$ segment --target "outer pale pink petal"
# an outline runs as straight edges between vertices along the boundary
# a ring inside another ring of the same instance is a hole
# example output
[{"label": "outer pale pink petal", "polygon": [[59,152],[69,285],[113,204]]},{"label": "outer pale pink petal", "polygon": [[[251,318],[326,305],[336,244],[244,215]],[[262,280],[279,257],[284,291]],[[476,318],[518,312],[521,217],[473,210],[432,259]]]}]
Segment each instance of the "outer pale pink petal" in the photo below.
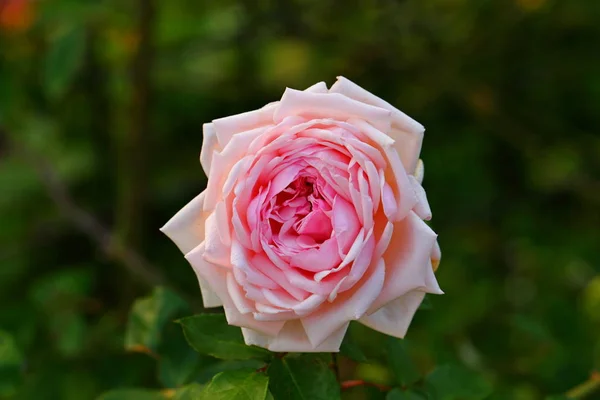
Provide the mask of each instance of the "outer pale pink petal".
[{"label": "outer pale pink petal", "polygon": [[251,329],[242,328],[242,332],[247,345],[254,345],[266,348],[271,351],[278,352],[338,352],[342,341],[348,327],[349,323],[346,323],[328,337],[316,347],[311,344],[299,320],[292,320],[287,322],[277,336],[270,336],[262,334]]},{"label": "outer pale pink petal", "polygon": [[384,259],[379,259],[376,265],[372,265],[372,271],[367,273],[362,281],[362,285],[355,290],[351,290],[338,294],[334,302],[323,306],[313,314],[301,319],[302,324],[311,343],[315,346],[319,345],[335,332],[352,320],[356,320],[362,317],[369,308],[380,292],[383,285],[386,273]]},{"label": "outer pale pink petal", "polygon": [[425,295],[423,291],[414,290],[389,303],[372,314],[363,316],[359,321],[363,324],[373,329],[391,336],[402,338],[404,337],[414,315]]},{"label": "outer pale pink petal", "polygon": [[[359,119],[351,119],[348,121],[358,128],[372,140],[376,142],[381,148],[385,154],[388,161],[388,166],[395,179],[397,190],[396,197],[398,202],[395,220],[399,220],[403,219],[416,203],[416,197],[413,189],[410,183],[407,172],[396,150],[392,146],[393,144],[391,139],[369,123]],[[384,210],[387,208],[384,201]]]},{"label": "outer pale pink petal", "polygon": [[432,217],[432,213],[427,198],[426,193],[424,189],[414,176],[409,175],[409,179],[412,185],[417,198],[417,202],[413,209],[413,210],[421,219],[426,220],[430,220]]},{"label": "outer pale pink petal", "polygon": [[265,127],[273,124],[273,115],[274,111],[277,107],[277,103],[271,103],[257,110],[247,112],[235,115],[214,120],[213,123],[219,145],[223,148],[227,145],[233,136],[238,133],[255,129],[261,127]]},{"label": "outer pale pink petal", "polygon": [[304,90],[308,92],[321,93],[326,93],[329,91],[325,82],[321,81],[313,85],[306,89]]},{"label": "outer pale pink petal", "polygon": [[387,132],[390,128],[390,111],[379,107],[368,105],[339,94],[306,92],[294,90],[287,88],[274,115],[275,122],[279,123],[289,116],[304,116],[312,118],[329,118],[344,121],[350,118],[359,118],[370,122],[379,129]]},{"label": "outer pale pink petal", "polygon": [[160,230],[172,240],[184,254],[188,253],[202,242],[205,236],[205,222],[209,215],[209,213],[203,211],[205,192],[203,192],[195,198],[183,208],[164,225]]},{"label": "outer pale pink petal", "polygon": [[389,103],[366,90],[343,76],[338,76],[336,81],[329,90],[330,93],[340,93],[350,98],[372,105],[392,111],[392,115],[394,118],[394,123],[401,128],[409,131],[422,132],[424,129],[422,125]]},{"label": "outer pale pink petal", "polygon": [[203,138],[201,151],[200,155],[200,159],[201,165],[206,175],[208,176],[210,172],[210,168],[212,163],[213,153],[216,151],[220,150],[214,126],[212,123],[207,123],[203,125]]},{"label": "outer pale pink petal", "polygon": [[212,213],[206,220],[205,226],[206,234],[205,240],[204,242],[205,248],[203,256],[208,262],[222,266],[230,266],[230,248],[222,243],[219,233],[218,221],[215,213]]},{"label": "outer pale pink petal", "polygon": [[424,129],[422,125],[384,100],[374,95],[346,78],[340,76],[331,88],[329,93],[340,93],[350,98],[372,105],[392,111],[392,131],[386,131],[396,142],[395,146],[401,156],[404,165],[410,173],[413,171],[420,152]]},{"label": "outer pale pink petal", "polygon": [[260,331],[269,335],[275,335],[280,331],[283,326],[284,322],[274,321],[265,322],[263,321],[256,321],[251,314],[242,314],[235,305],[229,292],[227,285],[228,274],[232,274],[231,269],[217,266],[209,262],[204,259],[204,242],[186,255],[186,259],[190,262],[197,275],[201,276],[222,302],[228,323],[235,326],[245,327]]},{"label": "outer pale pink petal", "polygon": [[413,290],[419,290],[430,293],[439,294],[443,293],[439,287],[433,273],[430,260],[432,250],[437,236],[414,212],[410,212],[407,218],[395,224],[393,234],[388,248],[384,255],[386,266],[386,280],[378,297],[373,303],[368,313],[373,313],[383,306],[399,297]]},{"label": "outer pale pink petal", "polygon": [[[220,152],[214,152],[211,161],[211,171],[208,175],[208,181],[204,209],[208,211],[213,209],[221,198],[225,189],[230,190],[231,186],[239,176],[240,170],[232,171],[233,166],[244,164],[243,158],[248,156],[246,154],[251,142],[264,132],[264,128],[257,128],[257,129],[241,132],[235,135]],[[228,182],[228,178],[232,173],[234,175]]]},{"label": "outer pale pink petal", "polygon": [[394,147],[398,153],[407,172],[414,171],[417,165],[423,141],[423,132],[417,135],[392,127],[392,128],[389,134],[395,140]]}]

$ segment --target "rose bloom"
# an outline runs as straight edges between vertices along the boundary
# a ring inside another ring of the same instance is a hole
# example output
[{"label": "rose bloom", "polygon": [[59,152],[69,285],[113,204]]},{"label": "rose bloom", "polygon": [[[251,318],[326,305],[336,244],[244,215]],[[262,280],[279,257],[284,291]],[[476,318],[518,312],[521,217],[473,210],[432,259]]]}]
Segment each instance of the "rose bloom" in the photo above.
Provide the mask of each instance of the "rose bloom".
[{"label": "rose bloom", "polygon": [[430,220],[431,212],[422,186],[423,166],[419,158],[424,130],[423,126],[386,102],[342,76],[329,90],[323,81],[303,91],[286,89],[281,100],[254,111],[215,120],[205,125],[200,161],[208,177],[207,188],[172,218],[162,229],[179,247],[196,272],[206,308],[223,306],[229,324],[241,327],[245,342],[275,351],[302,352],[337,352],[350,321],[356,320],[374,329],[396,337],[404,337],[413,316],[426,293],[442,294],[434,274],[441,256],[436,235],[423,220]]}]

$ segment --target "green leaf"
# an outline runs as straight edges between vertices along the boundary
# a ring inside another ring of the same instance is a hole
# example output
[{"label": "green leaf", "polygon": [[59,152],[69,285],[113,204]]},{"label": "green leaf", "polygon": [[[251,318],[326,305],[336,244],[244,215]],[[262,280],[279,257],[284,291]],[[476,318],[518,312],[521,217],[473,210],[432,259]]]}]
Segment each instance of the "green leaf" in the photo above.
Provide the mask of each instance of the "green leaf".
[{"label": "green leaf", "polygon": [[97,400],[165,400],[168,398],[159,392],[142,389],[120,389],[118,390],[114,390],[106,393],[97,398]]},{"label": "green leaf", "polygon": [[256,370],[265,366],[265,361],[256,359],[236,360],[222,360],[213,358],[209,358],[203,361],[202,367],[195,378],[196,382],[207,382],[211,380],[213,376],[220,372],[243,369],[252,369]]},{"label": "green leaf", "polygon": [[86,33],[84,27],[80,26],[76,26],[61,32],[51,42],[45,59],[44,68],[44,84],[47,95],[52,99],[56,99],[64,95],[82,66],[85,52]]},{"label": "green leaf", "polygon": [[389,337],[387,345],[387,352],[389,364],[398,384],[405,386],[412,384],[420,379],[421,375],[411,358],[406,347],[406,342],[400,339]]},{"label": "green leaf", "polygon": [[270,378],[270,390],[276,399],[295,400],[335,400],[341,398],[340,389],[339,385],[333,372],[329,366],[322,358],[311,355],[292,355],[281,358],[275,358],[270,365],[267,371]]},{"label": "green leaf", "polygon": [[411,390],[404,391],[403,389],[395,388],[388,393],[385,400],[426,400],[427,398],[423,395],[415,391]]},{"label": "green leaf", "polygon": [[349,330],[344,338],[340,347],[340,354],[355,361],[360,362],[367,362],[368,360],[366,356],[363,352],[360,347],[353,339],[352,332]]},{"label": "green leaf", "polygon": [[182,325],[185,336],[189,344],[197,351],[202,354],[210,355],[217,358],[238,360],[254,358],[267,359],[271,358],[271,353],[261,348],[245,345],[240,328],[228,325],[224,315],[220,314],[202,314],[180,319],[178,322]]},{"label": "green leaf", "polygon": [[437,368],[428,375],[426,379],[427,392],[431,395],[433,400],[474,400],[483,399],[491,393],[491,386],[484,378],[473,372],[461,366],[453,365],[445,365]]},{"label": "green leaf", "polygon": [[14,394],[21,382],[22,377],[21,374],[23,359],[22,355],[16,345],[14,338],[8,333],[0,330],[0,396],[9,396]]},{"label": "green leaf", "polygon": [[125,338],[125,348],[131,351],[155,353],[159,345],[163,328],[176,314],[187,308],[186,303],[176,294],[164,288],[156,287],[151,296],[136,300],[130,312]]},{"label": "green leaf", "polygon": [[201,384],[193,383],[189,385],[182,388],[178,389],[172,400],[197,400],[201,398],[204,387]]},{"label": "green leaf", "polygon": [[186,384],[197,378],[199,366],[207,361],[205,357],[201,356],[188,346],[182,331],[176,324],[169,324],[164,331],[162,342],[159,347],[160,358],[157,364],[159,381],[164,387],[171,388],[176,388]]},{"label": "green leaf", "polygon": [[60,270],[44,276],[36,280],[32,286],[30,293],[31,300],[49,312],[53,312],[76,309],[77,305],[88,295],[91,289],[93,278],[91,269],[88,265],[82,266],[78,265],[71,268]]},{"label": "green leaf", "polygon": [[205,388],[199,398],[201,400],[264,400],[267,398],[269,378],[264,374],[251,370],[246,370],[228,371],[217,374]]}]

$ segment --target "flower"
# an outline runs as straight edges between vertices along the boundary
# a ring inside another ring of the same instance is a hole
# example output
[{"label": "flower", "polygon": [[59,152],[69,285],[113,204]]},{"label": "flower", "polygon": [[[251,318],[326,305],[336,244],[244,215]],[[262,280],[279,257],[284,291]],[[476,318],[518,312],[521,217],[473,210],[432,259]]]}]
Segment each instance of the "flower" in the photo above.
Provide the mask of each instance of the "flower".
[{"label": "flower", "polygon": [[275,351],[302,352],[337,352],[350,321],[355,320],[391,336],[404,337],[413,316],[426,293],[442,294],[434,274],[441,256],[436,235],[423,220],[431,219],[431,211],[422,185],[423,165],[419,158],[424,129],[420,124],[389,104],[345,78],[340,77],[330,89],[322,81],[302,92],[287,88],[281,99],[258,110],[219,119],[205,125],[200,161],[208,177],[208,187],[161,228],[179,247],[196,272],[206,308],[223,306],[229,324],[241,327],[245,342]]}]

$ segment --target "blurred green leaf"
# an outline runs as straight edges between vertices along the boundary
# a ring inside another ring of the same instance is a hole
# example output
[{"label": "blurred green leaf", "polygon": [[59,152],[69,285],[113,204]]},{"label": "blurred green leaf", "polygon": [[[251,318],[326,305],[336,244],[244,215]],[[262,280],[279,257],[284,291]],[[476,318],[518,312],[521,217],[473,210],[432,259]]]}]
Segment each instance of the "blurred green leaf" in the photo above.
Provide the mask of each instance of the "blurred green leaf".
[{"label": "blurred green leaf", "polygon": [[201,384],[193,383],[177,390],[173,400],[197,400],[201,398],[204,387]]},{"label": "blurred green leaf", "polygon": [[268,351],[258,347],[245,345],[240,328],[228,325],[224,315],[222,314],[202,314],[184,318],[178,321],[182,326],[186,338],[188,342],[194,349],[200,353],[223,359],[240,360],[252,358],[269,359],[271,355]]},{"label": "blurred green leaf", "polygon": [[600,274],[590,280],[587,286],[584,290],[583,295],[583,306],[588,318],[596,323],[600,323]]},{"label": "blurred green leaf", "polygon": [[406,385],[410,385],[420,379],[421,375],[411,358],[408,352],[405,340],[389,337],[387,343],[387,351],[388,361],[394,375],[397,383],[404,386]]},{"label": "blurred green leaf", "polygon": [[356,369],[355,374],[357,378],[362,379],[366,381],[384,385],[390,385],[394,383],[392,374],[388,365],[384,365],[377,362],[366,363],[358,364]]},{"label": "blurred green leaf", "polygon": [[159,347],[160,358],[157,365],[159,380],[164,387],[172,388],[179,387],[191,381],[197,374],[199,365],[204,361],[202,356],[189,347],[182,331],[175,323],[171,326],[167,326],[164,333],[164,338]]},{"label": "blurred green leaf", "polygon": [[269,379],[264,373],[260,373],[253,370],[239,370],[218,373],[204,389],[198,399],[201,400],[265,400],[267,397],[267,390]]},{"label": "blurred green leaf", "polygon": [[340,387],[333,372],[328,364],[321,358],[308,354],[301,355],[290,355],[280,358],[278,357],[273,360],[267,371],[270,378],[270,390],[276,399],[297,400],[333,400],[341,398]]},{"label": "blurred green leaf", "polygon": [[88,295],[91,289],[92,279],[92,271],[90,267],[84,265],[57,271],[38,279],[32,286],[30,296],[32,300],[46,314],[46,324],[51,334],[58,352],[65,357],[73,357],[79,355],[85,348],[88,327],[82,311],[90,301]]},{"label": "blurred green leaf", "polygon": [[85,345],[87,327],[85,319],[82,315],[75,313],[56,314],[49,322],[52,330],[56,336],[56,343],[58,351],[64,356],[67,357],[75,356],[81,353]]},{"label": "blurred green leaf", "polygon": [[265,365],[265,361],[257,359],[235,360],[223,360],[211,358],[207,360],[203,360],[201,368],[196,379],[199,382],[207,382],[211,380],[213,376],[220,372],[233,370],[246,369],[259,369]]},{"label": "blurred green leaf", "polygon": [[0,396],[9,396],[14,394],[21,382],[22,377],[21,375],[22,365],[24,361],[21,353],[17,347],[13,337],[7,332],[0,330]]},{"label": "blurred green leaf", "polygon": [[164,327],[177,313],[187,309],[187,304],[178,295],[165,288],[156,287],[150,296],[136,300],[130,312],[125,338],[125,348],[130,351],[147,352],[156,353],[161,339],[161,335]]},{"label": "blurred green leaf", "polygon": [[165,400],[168,398],[160,392],[142,389],[121,389],[108,392],[104,394],[97,398],[97,400]]},{"label": "blurred green leaf", "polygon": [[57,271],[37,279],[31,289],[30,295],[33,301],[45,309],[62,310],[66,308],[71,309],[76,308],[78,302],[90,292],[92,281],[92,269],[85,265]]},{"label": "blurred green leaf", "polygon": [[52,99],[56,99],[64,95],[79,71],[84,61],[86,34],[85,30],[83,26],[76,25],[60,32],[49,44],[49,48],[44,63],[44,87],[48,96]]},{"label": "blurred green leaf", "polygon": [[409,390],[404,390],[396,388],[387,393],[386,400],[425,400],[428,398],[415,391]]},{"label": "blurred green leaf", "polygon": [[427,390],[433,400],[474,400],[483,399],[489,395],[492,391],[490,384],[482,377],[476,373],[458,365],[444,365],[438,367],[427,376],[425,382]]},{"label": "blurred green leaf", "polygon": [[348,331],[345,336],[340,347],[340,354],[353,360],[357,362],[367,362],[368,360],[364,353],[361,349],[359,345],[353,338],[352,332]]}]

